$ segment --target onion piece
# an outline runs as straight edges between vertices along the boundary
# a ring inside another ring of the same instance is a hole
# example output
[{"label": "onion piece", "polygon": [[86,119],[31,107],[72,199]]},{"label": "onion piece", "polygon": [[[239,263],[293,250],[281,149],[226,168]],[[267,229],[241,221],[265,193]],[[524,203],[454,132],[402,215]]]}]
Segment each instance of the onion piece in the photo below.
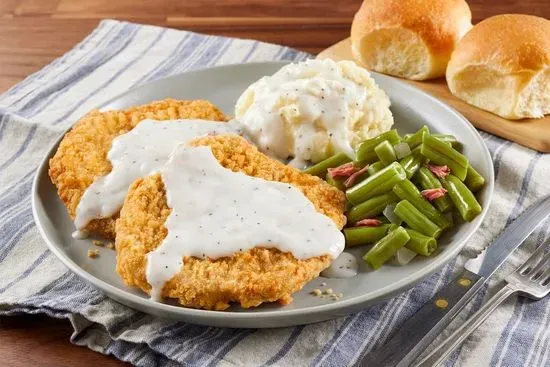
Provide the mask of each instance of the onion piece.
[{"label": "onion piece", "polygon": [[397,225],[401,225],[402,221],[395,213],[394,210],[396,206],[396,203],[391,203],[393,204],[388,204],[384,210],[383,211],[383,215],[392,223]]},{"label": "onion piece", "polygon": [[396,260],[399,265],[405,265],[409,263],[417,254],[414,252],[405,247],[404,247],[402,248],[401,248],[396,252],[395,257]]},{"label": "onion piece", "polygon": [[397,157],[399,159],[403,158],[411,154],[411,150],[409,145],[405,142],[401,142],[393,146]]}]

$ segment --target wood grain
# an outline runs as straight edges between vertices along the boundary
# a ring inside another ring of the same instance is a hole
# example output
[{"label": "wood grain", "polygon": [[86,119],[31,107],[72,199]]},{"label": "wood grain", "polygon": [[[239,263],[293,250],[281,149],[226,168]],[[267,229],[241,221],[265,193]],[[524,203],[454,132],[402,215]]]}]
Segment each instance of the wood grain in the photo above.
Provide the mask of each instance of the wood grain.
[{"label": "wood grain", "polygon": [[[94,29],[102,18],[110,18],[177,28],[212,34],[255,39],[277,43],[316,53],[347,37],[352,17],[360,5],[361,0],[176,0],[0,0],[0,93],[7,89],[68,51]],[[0,365],[19,367],[26,366],[104,366],[125,365],[113,359],[70,344],[68,340],[72,330],[67,321],[49,319],[45,317],[25,315],[0,319],[0,354],[2,358]],[[550,17],[550,7],[547,0],[468,0],[472,10],[474,23],[496,14],[517,12]]]},{"label": "wood grain", "polygon": [[[444,78],[421,82],[398,78],[400,80],[410,84],[428,93],[459,111],[475,126],[480,129],[516,142],[525,146],[544,152],[550,152],[550,115],[540,119],[526,119],[519,121],[511,121],[498,116],[470,105],[452,95],[448,88]],[[328,58],[336,60],[353,60],[350,47],[351,43],[349,37],[319,53],[317,57],[322,58]]]},{"label": "wood grain", "polygon": [[80,347],[69,344],[68,340],[72,332],[72,328],[69,321],[53,319],[40,315],[21,315],[9,317],[0,318],[0,352],[1,360],[0,365],[14,367],[24,367],[28,366],[41,367],[96,366],[108,367],[115,366],[129,366],[129,364],[123,363],[113,358],[92,351],[84,347]]},{"label": "wood grain", "polygon": [[[282,44],[312,53],[316,53],[349,36],[349,25],[362,0],[223,0],[43,0],[0,0],[0,92],[4,91],[31,73],[39,69],[67,51],[92,30],[100,19],[113,18],[219,35],[253,39]],[[547,0],[469,0],[475,22],[495,14],[519,12],[550,17],[550,7]]]}]

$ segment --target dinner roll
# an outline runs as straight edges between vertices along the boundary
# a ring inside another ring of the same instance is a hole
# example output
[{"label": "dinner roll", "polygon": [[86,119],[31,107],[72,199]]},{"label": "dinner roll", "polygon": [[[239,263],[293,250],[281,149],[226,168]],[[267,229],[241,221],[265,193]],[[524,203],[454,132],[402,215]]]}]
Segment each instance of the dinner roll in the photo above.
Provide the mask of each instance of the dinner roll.
[{"label": "dinner roll", "polygon": [[454,95],[475,106],[494,113],[508,119],[537,118],[550,113],[550,21],[539,17],[519,14],[508,14],[491,17],[476,25],[459,43],[451,58],[446,74],[449,89]]},{"label": "dinner roll", "polygon": [[463,0],[364,0],[352,23],[351,34],[352,52],[356,60],[368,69],[409,79],[420,80],[444,76],[446,67],[453,49],[462,36],[471,29],[471,14],[468,4]]}]

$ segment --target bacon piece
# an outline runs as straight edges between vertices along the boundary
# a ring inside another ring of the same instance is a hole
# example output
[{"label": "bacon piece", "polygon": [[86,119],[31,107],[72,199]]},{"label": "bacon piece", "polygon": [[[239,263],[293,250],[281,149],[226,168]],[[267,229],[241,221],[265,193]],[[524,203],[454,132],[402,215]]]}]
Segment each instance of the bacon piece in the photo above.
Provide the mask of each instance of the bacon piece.
[{"label": "bacon piece", "polygon": [[344,164],[334,168],[328,168],[328,173],[334,178],[347,178],[351,176],[353,174],[358,171],[353,162],[349,162],[349,163]]},{"label": "bacon piece", "polygon": [[344,181],[344,185],[347,189],[348,188],[354,185],[357,179],[368,170],[369,165],[367,165],[354,173],[348,178]]},{"label": "bacon piece", "polygon": [[446,165],[442,166],[433,165],[426,163],[425,166],[435,175],[440,178],[444,178],[448,176],[451,172],[450,168]]},{"label": "bacon piece", "polygon": [[435,188],[431,189],[427,189],[422,191],[421,193],[424,198],[431,202],[432,201],[436,199],[444,196],[447,192],[447,190],[443,188]]},{"label": "bacon piece", "polygon": [[371,218],[366,218],[368,219],[363,219],[355,223],[355,226],[359,226],[374,227],[380,226],[382,223],[380,220]]}]

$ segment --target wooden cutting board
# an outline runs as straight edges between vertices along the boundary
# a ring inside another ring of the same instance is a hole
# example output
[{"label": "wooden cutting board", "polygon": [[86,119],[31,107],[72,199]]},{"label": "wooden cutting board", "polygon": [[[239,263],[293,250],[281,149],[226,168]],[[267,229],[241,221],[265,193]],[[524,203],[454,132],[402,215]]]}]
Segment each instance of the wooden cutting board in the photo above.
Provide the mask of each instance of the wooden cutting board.
[{"label": "wooden cutting board", "polygon": [[[480,129],[536,150],[547,153],[550,153],[550,114],[541,119],[527,119],[516,122],[508,120],[470,105],[464,102],[451,94],[447,86],[444,78],[421,82],[402,79],[405,82],[409,83],[446,103],[454,108],[464,115],[475,126]],[[353,60],[350,45],[350,39],[349,38],[335,44],[319,53],[317,58],[329,58],[335,60]]]}]

